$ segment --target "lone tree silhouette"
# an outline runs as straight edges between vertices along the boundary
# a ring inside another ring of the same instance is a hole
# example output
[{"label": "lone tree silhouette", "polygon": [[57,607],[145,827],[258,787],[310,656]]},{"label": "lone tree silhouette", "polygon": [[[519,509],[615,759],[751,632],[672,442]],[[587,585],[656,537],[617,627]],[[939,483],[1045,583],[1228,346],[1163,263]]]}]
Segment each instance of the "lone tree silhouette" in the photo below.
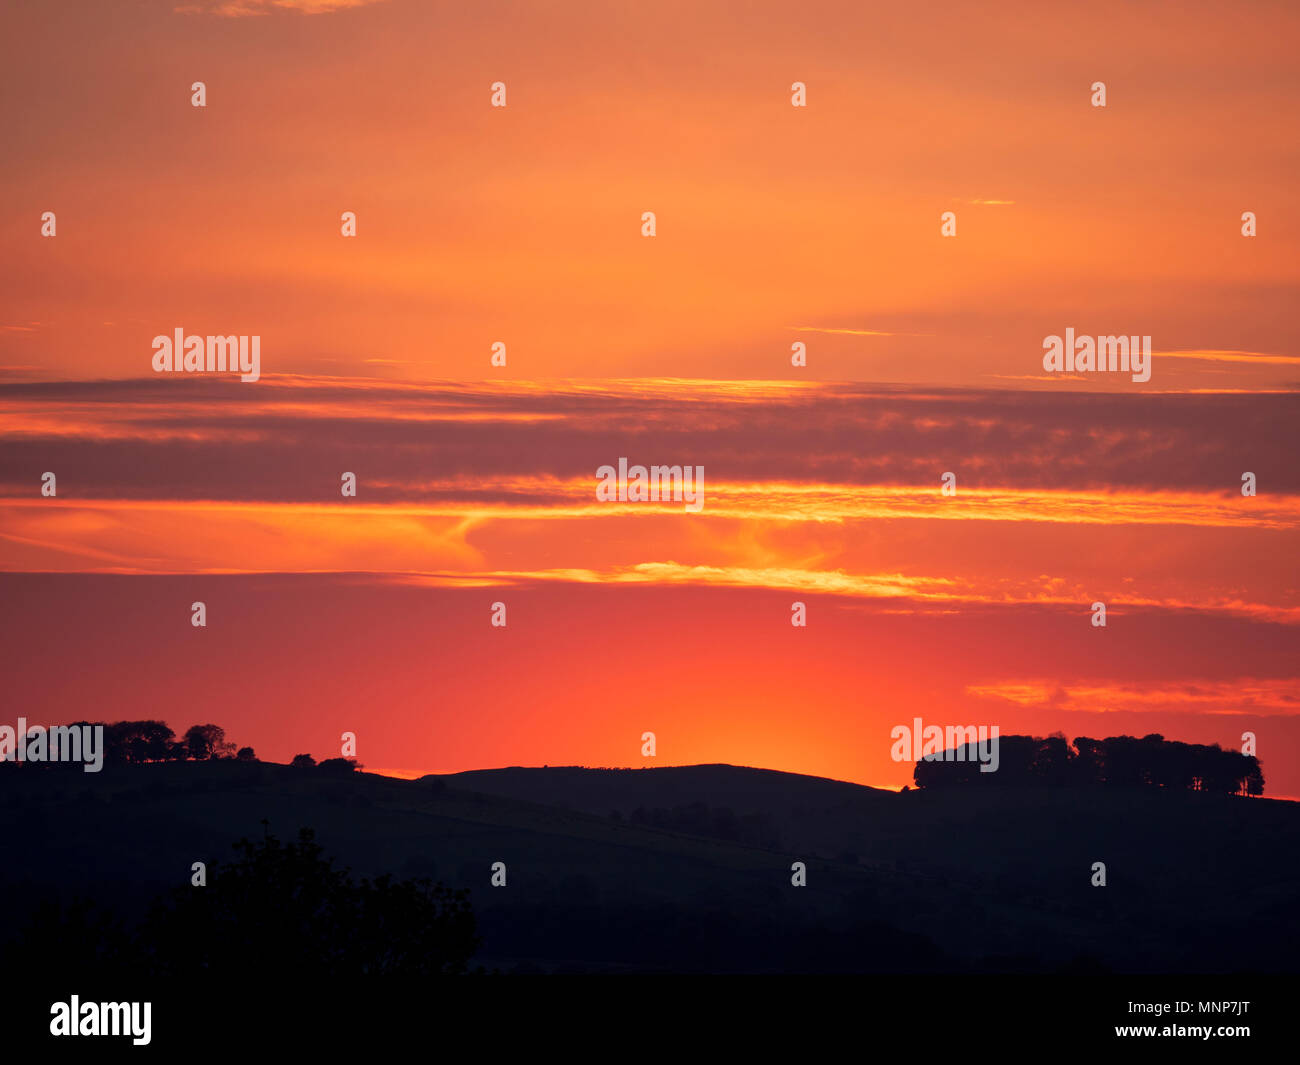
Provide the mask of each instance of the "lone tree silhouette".
[{"label": "lone tree silhouette", "polygon": [[185,733],[184,744],[190,758],[197,761],[202,761],[231,756],[235,753],[235,745],[226,741],[224,729],[214,724],[194,725]]}]

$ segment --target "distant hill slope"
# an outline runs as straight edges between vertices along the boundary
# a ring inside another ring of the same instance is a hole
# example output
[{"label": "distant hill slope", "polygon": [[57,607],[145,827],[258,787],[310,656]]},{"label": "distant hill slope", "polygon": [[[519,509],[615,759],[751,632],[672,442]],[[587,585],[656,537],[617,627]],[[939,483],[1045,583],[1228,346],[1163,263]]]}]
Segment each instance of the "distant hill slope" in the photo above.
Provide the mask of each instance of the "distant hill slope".
[{"label": "distant hill slope", "polygon": [[[1179,893],[1200,895],[1200,885],[1217,886],[1221,877],[1240,877],[1247,890],[1263,890],[1269,883],[1295,883],[1300,803],[1152,789],[1022,787],[892,792],[829,779],[724,765],[612,770],[561,767],[482,770],[443,776],[448,785],[605,816],[617,810],[626,817],[634,808],[674,807],[698,800],[742,814],[769,813],[780,831],[782,849],[814,857],[880,865],[962,881],[999,883],[1010,892],[1049,891],[1082,860],[1111,862],[1113,875],[1143,881],[1167,868],[1186,871]],[[1219,870],[1210,875],[1198,862]]]},{"label": "distant hill slope", "polygon": [[[342,778],[276,765],[217,762],[121,767],[99,774],[0,770],[0,828],[12,843],[0,871],[0,903],[13,915],[47,893],[91,895],[130,913],[163,888],[188,881],[191,862],[228,860],[235,838],[260,835],[264,817],[282,839],[311,826],[325,849],[359,874],[427,875],[470,890],[485,940],[479,962],[506,970],[847,971],[1051,969],[1080,964],[1138,971],[1296,970],[1300,932],[1300,804],[1179,792],[989,789],[899,794],[818,778],[724,765],[641,770],[502,769],[407,781],[362,774]],[[779,847],[757,847],[627,822],[631,810],[694,805],[768,817],[780,833]],[[791,886],[791,862],[808,864],[808,887]],[[507,863],[507,887],[489,887],[491,864]],[[1091,865],[1106,862],[1108,887],[1090,887]]]},{"label": "distant hill slope", "polygon": [[[629,821],[635,812],[671,811],[702,802],[711,813],[726,811],[741,817],[761,818],[773,831],[748,834],[769,837],[764,844],[778,850],[791,838],[825,856],[838,856],[850,848],[843,833],[818,842],[807,833],[808,821],[829,811],[853,809],[858,816],[888,810],[895,793],[840,781],[785,772],[717,764],[638,769],[591,769],[580,767],[509,768],[471,771],[442,777],[449,785],[516,799],[542,803],[602,816],[617,813]],[[715,835],[719,833],[696,828],[697,835]],[[723,837],[739,840],[740,834]]]},{"label": "distant hill slope", "polygon": [[599,808],[614,798],[624,805],[665,806],[700,800],[746,810],[767,810],[794,797],[806,802],[831,802],[873,795],[885,800],[895,793],[836,780],[779,771],[718,764],[638,769],[596,769],[581,767],[513,767],[491,770],[477,770],[442,776],[450,785],[535,801],[538,795],[547,794],[550,804],[605,812]]}]

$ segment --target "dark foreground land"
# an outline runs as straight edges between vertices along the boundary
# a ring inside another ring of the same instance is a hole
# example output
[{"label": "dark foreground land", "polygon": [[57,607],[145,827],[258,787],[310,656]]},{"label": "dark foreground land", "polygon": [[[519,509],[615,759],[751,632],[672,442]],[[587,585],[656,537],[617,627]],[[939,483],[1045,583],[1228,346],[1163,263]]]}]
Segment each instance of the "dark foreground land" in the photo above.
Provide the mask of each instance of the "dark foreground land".
[{"label": "dark foreground land", "polygon": [[[428,877],[469,893],[482,943],[472,964],[503,972],[1145,972],[1166,973],[1295,972],[1300,933],[1300,803],[1153,789],[946,789],[898,794],[825,779],[720,765],[638,770],[503,769],[410,780],[231,761],[113,766],[98,774],[8,768],[0,774],[0,828],[7,842],[0,866],[0,904],[11,932],[40,900],[89,898],[129,922],[140,919],[153,899],[190,882],[192,862],[229,863],[239,837],[259,840],[268,829],[283,841],[309,826],[326,853],[358,876]],[[792,886],[791,864],[807,865],[807,887]],[[1092,887],[1095,862],[1105,862],[1107,886]],[[506,866],[506,886],[491,887],[492,865]]]}]

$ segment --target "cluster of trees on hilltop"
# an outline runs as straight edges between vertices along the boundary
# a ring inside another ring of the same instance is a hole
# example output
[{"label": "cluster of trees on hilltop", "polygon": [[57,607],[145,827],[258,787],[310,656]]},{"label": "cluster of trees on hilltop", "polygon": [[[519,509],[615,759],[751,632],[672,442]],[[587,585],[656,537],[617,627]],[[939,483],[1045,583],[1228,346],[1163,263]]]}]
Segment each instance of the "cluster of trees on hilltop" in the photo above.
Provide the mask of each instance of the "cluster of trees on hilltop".
[{"label": "cluster of trees on hilltop", "polygon": [[330,775],[346,775],[364,768],[355,758],[337,757],[323,760],[318,763],[313,756],[307,753],[303,753],[294,756],[290,763],[291,768],[302,769],[315,769]]},{"label": "cluster of trees on hilltop", "polygon": [[[102,725],[104,729],[104,761],[106,765],[143,764],[155,762],[206,761],[232,759],[243,762],[257,761],[254,749],[250,746],[239,747],[226,740],[224,728],[213,724],[193,725],[178,739],[170,727],[157,719],[108,723],[80,721],[71,723],[68,727],[77,727]],[[329,775],[345,775],[363,768],[354,758],[329,758],[318,763],[309,753],[294,756],[291,765],[296,768],[316,768]],[[31,763],[31,765],[58,766],[59,762]]]},{"label": "cluster of trees on hilltop", "polygon": [[[193,725],[178,739],[173,730],[162,721],[142,720],[109,723],[80,721],[71,723],[65,727],[104,726],[104,761],[106,765],[119,765],[161,762],[206,761],[232,759],[243,762],[257,762],[254,749],[250,746],[239,747],[226,740],[224,728],[213,724]],[[354,758],[329,758],[318,763],[310,754],[297,754],[290,764],[296,768],[315,768],[328,775],[346,775],[363,768]],[[32,767],[57,767],[66,763],[55,762],[33,763]]]},{"label": "cluster of trees on hilltop", "polygon": [[119,764],[161,761],[205,761],[230,758],[246,761],[256,761],[253,747],[236,748],[235,744],[226,740],[224,729],[214,724],[194,725],[178,740],[171,728],[161,721],[148,720],[144,721],[123,721],[105,725],[106,762]]},{"label": "cluster of trees on hilltop", "polygon": [[1264,793],[1264,777],[1257,757],[1214,745],[1198,745],[1166,740],[1158,733],[1142,737],[1120,736],[1098,740],[1080,736],[1071,745],[1062,733],[1046,737],[1002,736],[998,738],[998,769],[993,772],[981,772],[976,744],[944,751],[942,755],[916,763],[913,782],[921,788],[981,783],[986,785],[1111,786],[1149,786],[1257,796]]},{"label": "cluster of trees on hilltop", "polygon": [[[239,747],[226,740],[224,728],[213,724],[193,725],[179,739],[169,726],[157,720],[106,722],[74,721],[63,727],[76,728],[102,726],[104,730],[104,761],[106,765],[116,765],[174,761],[207,761],[219,759],[235,759],[248,762],[257,761],[253,747]],[[29,763],[29,765],[59,766],[63,762]]]}]

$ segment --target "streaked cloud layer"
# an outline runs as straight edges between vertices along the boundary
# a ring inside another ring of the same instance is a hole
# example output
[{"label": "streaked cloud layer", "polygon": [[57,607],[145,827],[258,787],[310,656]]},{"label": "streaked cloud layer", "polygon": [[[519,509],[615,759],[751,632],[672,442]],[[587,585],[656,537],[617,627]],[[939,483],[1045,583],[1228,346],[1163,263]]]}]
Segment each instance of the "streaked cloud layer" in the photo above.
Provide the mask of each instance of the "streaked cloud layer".
[{"label": "streaked cloud layer", "polygon": [[[0,629],[11,702],[30,717],[137,716],[218,720],[267,757],[333,752],[341,729],[362,730],[364,763],[419,771],[517,763],[637,764],[641,731],[656,730],[663,762],[730,761],[900,786],[911,770],[887,760],[889,727],[917,716],[1028,731],[1127,731],[1233,745],[1254,729],[1272,793],[1300,795],[1297,677],[1300,372],[1294,131],[1300,124],[1295,7],[1182,3],[1176,31],[1128,2],[868,7],[843,0],[459,5],[407,0],[151,0],[130,4],[10,4],[0,26],[0,404]],[[150,373],[152,338],[174,331],[261,337],[259,383]],[[620,459],[705,468],[704,509],[596,501],[596,469]],[[1043,338],[1065,333],[1152,336],[1152,377],[1042,373]],[[1095,79],[1108,82],[1108,108],[1087,106]],[[486,623],[495,601],[510,605],[506,630]],[[189,626],[193,601],[208,603],[209,627]],[[789,625],[792,602],[808,606],[808,629]],[[40,236],[43,211],[58,213],[58,237]],[[808,108],[790,107],[792,82],[807,84]],[[641,212],[657,213],[658,236],[640,236]],[[357,474],[357,498],[339,496],[342,472]],[[340,235],[340,212],[356,211],[357,236]],[[1258,215],[1258,236],[1240,235],[1242,211]],[[508,107],[488,105],[495,81],[507,84]],[[1108,627],[1090,625],[1094,601],[1107,603]],[[44,472],[58,475],[57,497],[39,494]],[[939,235],[946,210],[957,212],[957,236]]]},{"label": "streaked cloud layer", "polygon": [[[88,474],[75,478],[77,496],[305,501],[332,498],[336,476],[316,489],[303,464],[305,455],[325,471],[365,466],[366,501],[428,500],[435,489],[459,478],[479,483],[518,477],[582,478],[620,454],[640,452],[645,460],[705,463],[714,485],[759,483],[853,487],[936,486],[941,472],[961,469],[961,489],[1198,493],[1237,501],[1243,470],[1258,474],[1261,496],[1238,506],[1268,508],[1300,492],[1300,472],[1289,458],[1300,449],[1300,395],[1220,393],[1160,396],[912,388],[808,382],[743,382],[670,379],[413,383],[269,376],[254,387],[202,377],[132,381],[0,383],[1,492],[27,495],[28,461],[68,461]],[[492,490],[466,486],[487,503]],[[554,499],[550,485],[538,499]]]},{"label": "streaked cloud layer", "polygon": [[[515,382],[504,387],[286,378],[250,386],[206,380],[0,385],[0,490],[9,502],[0,512],[4,567],[9,570],[134,573],[339,572],[399,576],[432,584],[516,585],[528,581],[750,587],[898,601],[918,610],[965,603],[1085,606],[1100,597],[1116,609],[1206,610],[1293,625],[1300,603],[1292,574],[1300,495],[1290,454],[1300,429],[1295,396],[1190,395],[1157,397],[954,391],[911,392],[847,385],[663,381]],[[678,503],[610,503],[596,500],[596,469],[619,459],[705,467],[705,508],[691,515]],[[43,499],[35,489],[46,469],[58,472],[59,496]],[[1252,499],[1239,492],[1243,470],[1255,473],[1263,490]],[[338,489],[343,471],[358,475],[358,496],[344,500]],[[957,495],[941,494],[941,474],[957,475]]]}]

